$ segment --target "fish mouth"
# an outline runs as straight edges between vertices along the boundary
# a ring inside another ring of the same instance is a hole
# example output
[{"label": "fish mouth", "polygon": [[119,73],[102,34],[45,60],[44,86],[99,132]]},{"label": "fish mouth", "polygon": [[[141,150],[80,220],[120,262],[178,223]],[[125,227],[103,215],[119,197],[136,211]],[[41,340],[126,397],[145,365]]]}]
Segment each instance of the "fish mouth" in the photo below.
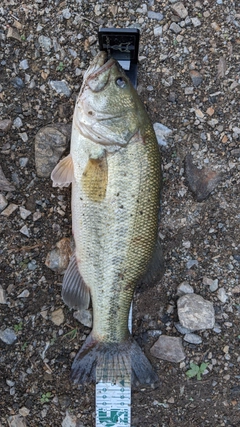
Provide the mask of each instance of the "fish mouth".
[{"label": "fish mouth", "polygon": [[108,70],[113,66],[116,65],[116,60],[112,58],[108,59],[107,56],[107,52],[103,51],[100,51],[93,60],[91,64],[85,73],[84,78],[85,83],[91,79],[95,79],[100,75]]}]

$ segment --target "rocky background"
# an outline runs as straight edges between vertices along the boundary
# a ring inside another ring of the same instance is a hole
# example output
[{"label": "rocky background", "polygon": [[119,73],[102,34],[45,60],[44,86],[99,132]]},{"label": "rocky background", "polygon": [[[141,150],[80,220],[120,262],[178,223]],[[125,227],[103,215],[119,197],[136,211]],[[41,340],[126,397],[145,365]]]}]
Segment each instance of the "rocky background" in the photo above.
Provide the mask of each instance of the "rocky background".
[{"label": "rocky background", "polygon": [[68,381],[72,360],[91,328],[91,311],[72,313],[61,301],[61,280],[72,250],[71,229],[70,189],[52,189],[50,173],[60,157],[68,153],[73,109],[85,69],[98,50],[97,34],[99,27],[138,27],[142,33],[139,58],[138,91],[154,124],[162,155],[163,181],[160,233],[165,259],[165,275],[155,288],[140,288],[135,294],[133,316],[133,335],[150,359],[161,380],[159,389],[137,389],[132,392],[132,427],[172,427],[240,426],[240,330],[239,326],[240,304],[239,268],[240,264],[239,210],[240,176],[240,5],[235,0],[159,1],[76,1],[42,0],[31,1],[1,0],[0,11],[0,217],[1,229],[0,252],[1,261],[0,314],[0,426],[21,427],[89,427],[95,425],[94,386],[78,388]]}]

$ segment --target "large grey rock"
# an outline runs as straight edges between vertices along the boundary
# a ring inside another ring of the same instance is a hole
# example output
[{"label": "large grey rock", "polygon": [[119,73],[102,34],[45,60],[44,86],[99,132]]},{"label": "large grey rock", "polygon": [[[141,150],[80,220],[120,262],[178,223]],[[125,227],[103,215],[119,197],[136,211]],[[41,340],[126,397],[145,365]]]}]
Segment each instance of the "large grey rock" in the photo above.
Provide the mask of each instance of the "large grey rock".
[{"label": "large grey rock", "polygon": [[198,330],[213,329],[215,322],[215,316],[214,312],[213,303],[204,299],[200,295],[192,294],[186,294],[178,299],[177,305],[178,309],[178,315],[180,323],[186,328],[193,330]]},{"label": "large grey rock", "polygon": [[56,125],[46,126],[39,130],[35,137],[35,158],[36,172],[38,177],[46,178],[49,177],[52,171],[65,151],[68,145],[70,139],[71,133],[71,125],[55,124]]},{"label": "large grey rock", "polygon": [[158,358],[172,362],[178,363],[185,359],[185,355],[184,350],[182,344],[182,339],[178,337],[174,337],[163,335],[159,337],[159,338],[155,343],[150,350],[150,353],[154,356]]}]

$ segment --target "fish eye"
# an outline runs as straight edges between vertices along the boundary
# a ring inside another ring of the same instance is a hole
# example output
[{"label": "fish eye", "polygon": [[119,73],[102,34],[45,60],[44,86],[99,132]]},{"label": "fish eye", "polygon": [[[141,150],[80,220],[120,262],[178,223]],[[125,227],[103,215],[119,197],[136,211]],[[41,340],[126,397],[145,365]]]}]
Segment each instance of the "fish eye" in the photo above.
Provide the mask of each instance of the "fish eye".
[{"label": "fish eye", "polygon": [[126,80],[121,77],[118,77],[115,82],[117,86],[121,88],[125,88],[127,84]]}]

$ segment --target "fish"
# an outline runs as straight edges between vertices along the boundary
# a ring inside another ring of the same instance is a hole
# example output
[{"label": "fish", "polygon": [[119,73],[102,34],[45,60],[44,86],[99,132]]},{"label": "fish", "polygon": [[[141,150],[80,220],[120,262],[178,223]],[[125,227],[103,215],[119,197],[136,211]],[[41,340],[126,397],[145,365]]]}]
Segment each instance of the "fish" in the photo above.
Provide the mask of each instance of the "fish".
[{"label": "fish", "polygon": [[156,282],[163,273],[163,259],[158,234],[160,195],[162,181],[160,152],[153,128],[142,101],[124,71],[114,58],[108,59],[106,52],[100,51],[92,61],[83,78],[83,82],[77,99],[73,116],[70,154],[59,162],[52,172],[51,177],[54,186],[64,187],[72,184],[72,228],[75,244],[75,252],[64,275],[62,287],[62,298],[69,307],[80,310],[88,308],[91,300],[93,311],[93,328],[75,358],[71,370],[71,380],[77,384],[84,384],[102,380],[116,384],[126,375],[130,376],[133,386],[146,385],[155,386],[158,382],[158,377],[148,359],[128,330],[128,316],[135,288],[141,282]]}]

